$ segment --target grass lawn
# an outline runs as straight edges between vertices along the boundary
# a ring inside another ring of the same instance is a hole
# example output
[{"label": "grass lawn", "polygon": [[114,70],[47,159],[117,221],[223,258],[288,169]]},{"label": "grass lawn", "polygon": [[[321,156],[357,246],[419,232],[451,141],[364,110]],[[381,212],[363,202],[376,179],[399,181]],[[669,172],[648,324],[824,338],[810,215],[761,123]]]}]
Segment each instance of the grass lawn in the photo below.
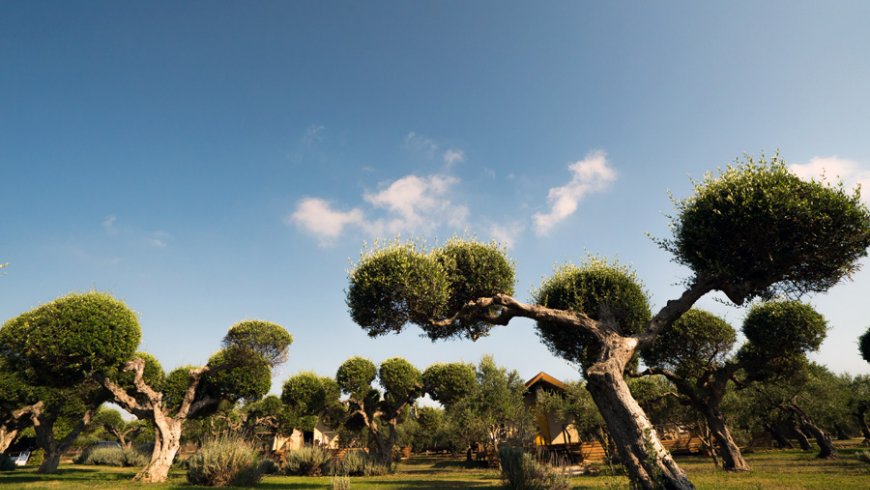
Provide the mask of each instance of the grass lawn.
[{"label": "grass lawn", "polygon": [[[855,456],[859,448],[842,448],[840,458],[832,461],[817,460],[813,454],[794,450],[784,451],[763,451],[747,454],[747,459],[754,471],[741,474],[725,473],[714,468],[708,459],[699,457],[678,457],[679,463],[688,473],[699,489],[721,490],[738,489],[774,489],[779,490],[806,489],[843,490],[847,489],[870,490],[870,464],[859,462]],[[496,472],[483,469],[465,469],[459,459],[417,456],[401,464],[396,474],[388,476],[352,479],[352,489],[411,489],[424,490],[499,487],[500,481]],[[130,479],[136,471],[132,469],[73,465],[69,464],[61,466],[61,473],[56,475],[36,475],[33,468],[0,473],[0,487],[28,489],[98,489],[121,488],[177,489],[206,488],[187,485],[183,471],[173,472],[171,482],[159,485],[133,484]],[[330,477],[313,478],[307,477],[266,476],[258,488],[271,489],[331,489]],[[628,488],[627,479],[613,476],[585,476],[572,479],[573,489]]]}]

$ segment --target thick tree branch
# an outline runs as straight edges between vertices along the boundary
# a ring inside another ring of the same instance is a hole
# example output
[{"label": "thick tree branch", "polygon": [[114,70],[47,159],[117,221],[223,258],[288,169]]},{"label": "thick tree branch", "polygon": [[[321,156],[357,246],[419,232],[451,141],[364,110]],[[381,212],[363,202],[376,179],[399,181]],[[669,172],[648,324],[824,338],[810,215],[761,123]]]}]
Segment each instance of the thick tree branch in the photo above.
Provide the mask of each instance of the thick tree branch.
[{"label": "thick tree branch", "polygon": [[484,297],[467,303],[453,316],[440,320],[430,320],[430,325],[438,327],[447,327],[453,325],[457,322],[475,322],[480,321],[497,325],[507,325],[513,317],[523,317],[539,321],[544,321],[581,329],[593,335],[597,338],[603,339],[604,335],[600,329],[597,321],[592,319],[585,314],[565,310],[553,309],[538,305],[526,304],[518,301],[512,297],[504,294],[499,294],[492,297]]},{"label": "thick tree branch", "polygon": [[196,395],[196,391],[203,375],[209,370],[208,366],[206,366],[189,370],[190,382],[186,390],[180,407],[175,418],[184,418],[202,408],[216,402],[217,401],[207,397],[194,403]]},{"label": "thick tree branch", "polygon": [[642,348],[652,343],[660,332],[675,321],[693,306],[695,302],[705,294],[714,289],[716,285],[716,281],[712,278],[705,276],[697,276],[679,298],[674,300],[669,300],[666,304],[651,320],[648,328],[639,336],[639,348]]},{"label": "thick tree branch", "polygon": [[116,402],[126,410],[140,419],[144,419],[151,418],[151,413],[152,407],[146,407],[142,405],[132,396],[125,390],[108,378],[100,376],[98,380],[107,391],[112,394]]}]

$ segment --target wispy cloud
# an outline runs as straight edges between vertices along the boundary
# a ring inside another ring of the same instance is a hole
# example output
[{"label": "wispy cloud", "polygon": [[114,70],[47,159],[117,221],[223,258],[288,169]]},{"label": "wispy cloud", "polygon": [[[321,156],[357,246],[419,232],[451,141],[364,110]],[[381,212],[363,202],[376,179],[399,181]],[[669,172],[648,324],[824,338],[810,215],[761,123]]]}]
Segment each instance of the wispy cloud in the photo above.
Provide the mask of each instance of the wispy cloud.
[{"label": "wispy cloud", "polygon": [[572,175],[571,181],[562,186],[551,188],[548,193],[547,200],[550,205],[550,211],[546,213],[537,213],[532,216],[536,233],[540,236],[546,235],[558,223],[570,216],[577,210],[579,203],[587,194],[604,190],[616,179],[616,171],[607,163],[606,154],[602,151],[596,151],[589,154],[582,160],[572,163],[568,167]]},{"label": "wispy cloud", "polygon": [[310,147],[315,145],[323,141],[324,136],[325,126],[318,124],[311,124],[306,130],[302,137],[302,142],[305,146]]},{"label": "wispy cloud", "polygon": [[449,168],[455,165],[455,164],[463,162],[465,159],[464,151],[460,149],[454,148],[450,148],[443,153],[442,158],[446,166]]},{"label": "wispy cloud", "polygon": [[118,221],[115,215],[110,215],[103,219],[101,224],[106,233],[111,235],[118,234],[114,224]]},{"label": "wispy cloud", "polygon": [[491,238],[509,249],[514,247],[519,238],[525,230],[526,227],[520,222],[512,222],[508,223],[502,224],[499,223],[490,225],[489,232]]},{"label": "wispy cloud", "polygon": [[429,158],[433,158],[439,149],[439,145],[435,143],[432,139],[426,137],[418,134],[412,131],[407,134],[405,140],[405,146],[409,149],[423,153]]},{"label": "wispy cloud", "polygon": [[368,219],[362,209],[356,208],[346,211],[336,209],[328,201],[317,198],[306,198],[300,201],[294,211],[285,221],[317,237],[322,245],[330,245],[350,226],[376,237],[401,233],[430,232],[441,226],[460,228],[466,225],[469,212],[466,206],[453,203],[450,198],[450,190],[460,181],[456,178],[444,175],[425,176],[409,175],[382,185],[378,191],[365,192],[362,197],[371,207],[370,212],[382,211],[385,215]]},{"label": "wispy cloud", "polygon": [[149,232],[136,227],[120,223],[116,215],[112,214],[107,216],[101,221],[101,225],[106,235],[113,237],[113,239],[120,239],[131,243],[144,244],[152,248],[163,249],[167,248],[173,236],[166,231],[160,230]]},{"label": "wispy cloud", "polygon": [[794,174],[803,179],[825,179],[831,182],[836,182],[841,180],[848,190],[861,184],[862,198],[865,202],[870,203],[870,169],[864,167],[854,160],[841,158],[837,156],[829,156],[827,157],[812,157],[808,163],[790,165],[789,168]]}]

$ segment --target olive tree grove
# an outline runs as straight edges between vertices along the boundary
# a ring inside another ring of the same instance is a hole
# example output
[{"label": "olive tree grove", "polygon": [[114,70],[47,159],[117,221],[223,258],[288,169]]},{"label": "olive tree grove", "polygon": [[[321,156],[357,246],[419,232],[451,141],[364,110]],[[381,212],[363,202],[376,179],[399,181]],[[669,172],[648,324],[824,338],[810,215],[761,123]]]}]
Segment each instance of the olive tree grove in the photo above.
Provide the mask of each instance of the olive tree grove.
[{"label": "olive tree grove", "polygon": [[272,367],[285,360],[292,337],[282,326],[264,321],[243,321],[231,327],[223,340],[223,348],[211,357],[206,365],[201,367],[180,367],[166,375],[156,359],[146,353],[137,353],[124,367],[124,372],[116,376],[99,376],[103,387],[111,393],[116,403],[139,418],[148,421],[153,425],[155,437],[154,447],[149,463],[137,473],[135,480],[147,482],[162,482],[166,480],[173,461],[180,447],[183,427],[188,418],[205,415],[222,401],[235,402],[239,400],[254,401],[263,397],[270,390]]},{"label": "olive tree grove", "polygon": [[649,367],[644,374],[664,375],[675,387],[683,400],[703,416],[721,458],[723,469],[731,471],[748,471],[749,467],[731,434],[721,408],[729,384],[741,370],[755,380],[770,379],[790,373],[795,362],[800,364],[806,352],[817,350],[825,336],[826,324],[823,318],[809,306],[795,301],[774,301],[755,305],[745,319],[742,330],[748,341],[736,356],[731,354],[736,338],[735,330],[722,319],[702,310],[692,309],[662,331],[650,347],[641,352],[643,359]]},{"label": "olive tree grove", "polygon": [[563,266],[534,293],[532,304],[514,299],[514,267],[499,246],[455,239],[428,251],[409,243],[395,243],[364,252],[350,272],[347,302],[353,320],[374,337],[402,331],[408,323],[419,325],[432,340],[454,337],[480,338],[495,325],[507,325],[514,316],[535,319],[541,337],[554,353],[578,364],[632,481],[640,488],[690,489],[695,487],[662,444],[648,417],[632,396],[623,374],[639,350],[653,344],[657,336],[709,292],[722,291],[735,305],[781,293],[796,295],[827,290],[855,271],[870,245],[870,213],[857,192],[849,193],[840,186],[798,179],[777,155],[768,162],[763,158],[730,167],[695,184],[693,196],[678,202],[672,223],[673,237],[658,243],[691,271],[684,291],[652,315],[644,292],[632,271],[605,260],[591,260],[579,266]]}]

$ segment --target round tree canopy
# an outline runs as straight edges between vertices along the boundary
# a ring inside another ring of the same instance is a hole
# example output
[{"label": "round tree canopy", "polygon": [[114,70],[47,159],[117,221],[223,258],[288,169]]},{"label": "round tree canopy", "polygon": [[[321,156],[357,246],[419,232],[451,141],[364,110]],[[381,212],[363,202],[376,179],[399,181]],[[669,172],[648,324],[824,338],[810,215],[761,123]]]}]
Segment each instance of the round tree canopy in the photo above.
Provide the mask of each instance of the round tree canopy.
[{"label": "round tree canopy", "polygon": [[672,369],[690,376],[696,376],[708,368],[722,363],[729,354],[736,340],[736,332],[726,321],[708,312],[692,308],[660,333],[651,347],[643,351],[641,355],[647,365]]},{"label": "round tree canopy", "polygon": [[386,393],[400,399],[404,399],[421,390],[422,386],[421,372],[409,362],[402,358],[396,357],[384,360],[380,366],[378,375],[381,386],[385,389]]},{"label": "round tree canopy", "polygon": [[414,323],[425,327],[427,320],[442,317],[449,297],[449,283],[444,268],[429,255],[418,251],[414,244],[394,243],[385,247],[366,252],[350,272],[346,302],[354,322],[364,328],[371,337],[400,332],[407,323]]},{"label": "round tree canopy", "polygon": [[[547,307],[584,313],[595,320],[612,322],[624,336],[641,332],[649,323],[651,316],[647,296],[633,272],[623,266],[598,259],[591,259],[581,266],[567,265],[562,267],[550,278],[545,280],[539,289],[533,293],[533,302]],[[569,329],[557,324],[539,321],[536,326],[544,343],[556,354],[570,361],[586,366],[596,358],[595,342],[591,335],[579,329]]]},{"label": "round tree canopy", "polygon": [[300,416],[309,415],[319,415],[330,407],[338,402],[340,394],[340,390],[335,380],[327,377],[321,377],[312,372],[302,372],[287,379],[283,386],[281,399],[296,414]]},{"label": "round tree canopy", "polygon": [[364,397],[371,389],[371,384],[377,375],[377,367],[370,361],[361,357],[352,357],[343,363],[339,368],[336,375],[336,380],[342,392],[357,397]]},{"label": "round tree canopy", "polygon": [[[449,284],[449,299],[446,305],[447,316],[457,312],[469,301],[484,297],[490,297],[500,294],[513,295],[515,279],[514,266],[507,257],[504,250],[495,243],[482,243],[477,241],[454,238],[441,247],[433,250],[432,254],[446,272]],[[482,322],[477,324],[458,323],[448,328],[443,327],[426,329],[430,338],[435,339],[461,335],[476,338],[487,333],[491,325]]]},{"label": "round tree canopy", "polygon": [[117,369],[132,356],[140,341],[141,331],[136,315],[123,303],[104,293],[91,292],[82,294],[70,294],[38,307],[6,322],[0,330],[0,352],[16,362],[29,366],[42,383],[57,385],[69,385],[94,374],[108,372]]},{"label": "round tree canopy", "polygon": [[476,385],[476,373],[473,364],[458,363],[442,363],[434,364],[426,369],[422,376],[425,391],[435,400],[446,406],[450,406],[455,402],[471,393]]},{"label": "round tree canopy", "polygon": [[757,162],[750,157],[745,163],[729,167],[718,176],[709,175],[695,186],[695,195],[676,204],[678,212],[673,222],[674,239],[662,244],[675,255],[677,261],[688,266],[697,274],[713,278],[731,300],[738,304],[755,296],[768,297],[779,291],[799,293],[825,291],[858,268],[857,260],[866,255],[870,240],[870,213],[860,199],[858,191],[848,194],[841,185],[833,186],[815,181],[803,181],[789,171],[784,161],[777,155],[767,162],[763,156]]},{"label": "round tree canopy", "polygon": [[265,359],[273,368],[287,360],[289,347],[292,343],[293,339],[291,334],[281,326],[275,323],[259,320],[246,320],[235,324],[229,330],[223,341],[224,349],[233,348],[249,350]]},{"label": "round tree canopy", "polygon": [[208,364],[209,369],[202,378],[203,393],[217,399],[231,401],[244,400],[249,402],[257,400],[266,395],[271,387],[271,366],[262,356],[252,355],[250,351],[243,349],[229,348],[220,351],[210,358]]}]

